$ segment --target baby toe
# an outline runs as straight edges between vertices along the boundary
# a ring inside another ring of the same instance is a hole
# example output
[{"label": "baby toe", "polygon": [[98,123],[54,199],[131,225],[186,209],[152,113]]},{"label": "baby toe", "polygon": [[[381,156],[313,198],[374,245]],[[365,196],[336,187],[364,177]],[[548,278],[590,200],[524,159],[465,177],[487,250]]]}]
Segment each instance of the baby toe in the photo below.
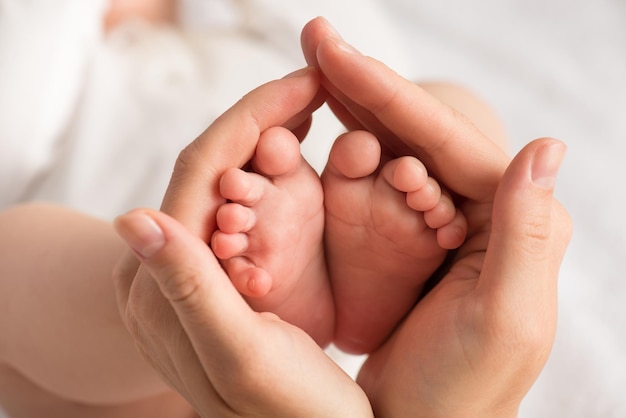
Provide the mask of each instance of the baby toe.
[{"label": "baby toe", "polygon": [[267,295],[272,287],[272,279],[270,274],[265,270],[254,265],[251,261],[244,257],[237,257],[228,261],[227,266],[227,270],[232,283],[237,291],[246,296],[254,298],[258,298]]},{"label": "baby toe", "polygon": [[421,161],[414,157],[406,156],[392,160],[385,164],[381,172],[382,175],[391,186],[400,191],[406,193],[416,191],[422,189],[426,184],[428,180],[427,170]]},{"label": "baby toe", "polygon": [[447,194],[442,194],[440,199],[436,205],[431,209],[425,211],[424,216],[425,221],[428,226],[433,229],[438,229],[452,222],[455,217],[457,211],[453,201]]},{"label": "baby toe", "polygon": [[454,219],[450,222],[437,230],[437,240],[439,245],[443,248],[449,250],[456,249],[462,245],[467,235],[467,220],[462,212],[457,210]]},{"label": "baby toe", "polygon": [[211,241],[211,247],[216,257],[222,260],[227,260],[242,254],[248,249],[249,244],[247,235],[240,233],[230,234],[220,231],[216,231],[213,235]]},{"label": "baby toe", "polygon": [[232,168],[225,171],[220,180],[219,186],[221,197],[246,206],[251,206],[258,202],[261,198],[264,190],[265,179],[257,174],[253,173],[249,173],[237,168]]},{"label": "baby toe", "polygon": [[250,231],[256,223],[256,215],[254,211],[247,207],[236,203],[228,203],[221,206],[216,213],[216,223],[219,230],[227,234],[231,234]]},{"label": "baby toe", "polygon": [[429,211],[437,207],[441,199],[441,188],[437,182],[432,177],[428,177],[423,187],[419,189],[407,193],[406,201],[408,206],[414,210],[424,212]]},{"label": "baby toe", "polygon": [[297,167],[301,158],[299,141],[295,135],[288,129],[281,127],[272,127],[263,132],[259,138],[255,154],[252,160],[253,168],[258,172],[264,175],[272,177],[288,174],[294,171]]},{"label": "baby toe", "polygon": [[365,131],[351,131],[337,138],[330,151],[327,171],[338,173],[348,178],[355,179],[368,176],[375,172],[380,163],[381,153],[381,147],[379,142],[373,134]]}]

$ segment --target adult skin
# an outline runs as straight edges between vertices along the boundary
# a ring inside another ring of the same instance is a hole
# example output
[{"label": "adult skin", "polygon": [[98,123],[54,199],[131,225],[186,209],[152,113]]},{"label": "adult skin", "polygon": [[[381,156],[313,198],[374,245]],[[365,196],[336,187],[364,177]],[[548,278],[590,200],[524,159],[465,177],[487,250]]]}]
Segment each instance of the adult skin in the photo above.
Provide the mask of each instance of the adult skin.
[{"label": "adult skin", "polygon": [[[115,227],[135,252],[121,262],[116,275],[116,285],[122,317],[143,354],[161,375],[204,417],[298,417],[373,416],[367,399],[360,387],[333,362],[306,333],[272,315],[254,313],[234,288],[207,244],[215,228],[215,211],[223,202],[217,191],[219,178],[227,168],[244,166],[252,157],[260,133],[269,127],[283,125],[302,135],[307,131],[311,114],[322,102],[317,71],[310,68],[283,79],[268,83],[250,93],[223,115],[180,154],[161,212],[137,210],[117,219]],[[135,256],[143,262],[141,268]]]},{"label": "adult skin", "polygon": [[[22,205],[0,213],[0,230],[4,231],[0,246],[0,309],[0,404],[11,417],[35,418],[43,416],[108,418],[169,417],[186,418],[196,415],[186,400],[166,385],[154,369],[189,399],[203,416],[307,417],[326,416],[372,416],[370,405],[359,386],[336,366],[304,332],[269,315],[257,315],[240,299],[204,241],[163,213],[136,212],[115,222],[119,231],[144,258],[157,249],[155,240],[141,247],[142,240],[153,239],[156,224],[161,227],[167,246],[143,264],[156,271],[169,302],[150,276],[144,282],[137,273],[137,263],[132,256],[124,267],[133,271],[125,277],[120,269],[118,296],[124,306],[121,317],[111,281],[113,267],[127,248],[110,224],[59,206],[43,204]],[[238,103],[182,154],[178,168],[192,162],[194,175],[205,173],[208,177],[196,183],[199,189],[186,189],[188,202],[197,203],[190,210],[206,210],[209,224],[212,220],[212,209],[222,203],[211,200],[222,163],[212,146],[230,157],[223,160],[226,168],[245,162],[254,151],[258,135],[265,125],[286,124],[302,137],[307,130],[311,113],[321,102],[318,74],[313,68],[259,88]],[[194,296],[184,301],[179,289],[169,292],[178,276],[183,287],[199,283]],[[136,341],[154,366],[148,365],[137,353]],[[212,158],[195,154],[206,146]],[[201,229],[207,224],[201,212],[197,224]],[[194,307],[205,310],[194,315]],[[172,193],[184,194],[179,188]]]},{"label": "adult skin", "polygon": [[302,44],[308,63],[319,68],[324,77],[323,84],[332,96],[331,107],[349,129],[369,129],[388,147],[387,152],[395,156],[407,153],[417,155],[442,184],[455,193],[468,220],[469,228],[467,240],[445,267],[440,281],[418,304],[390,339],[366,361],[357,379],[370,398],[376,416],[481,417],[514,417],[521,401],[545,364],[554,339],[556,316],[558,271],[571,233],[571,222],[565,211],[552,197],[555,178],[566,147],[552,138],[533,141],[511,162],[496,144],[477,129],[462,114],[439,102],[418,86],[401,77],[376,60],[364,56],[343,41],[324,19],[317,18],[303,29]]},{"label": "adult skin", "polygon": [[[303,45],[309,62],[321,69],[336,112],[349,128],[366,128],[376,133],[392,154],[415,153],[461,201],[470,225],[469,238],[450,263],[446,276],[418,305],[387,343],[367,361],[358,379],[372,401],[376,416],[514,416],[520,401],[543,366],[554,337],[557,273],[570,233],[569,217],[552,198],[555,176],[565,148],[560,142],[546,139],[531,143],[511,163],[504,153],[468,121],[380,63],[353,52],[319,19],[304,28]],[[251,157],[259,132],[273,125],[300,127],[317,105],[317,79],[310,70],[305,75],[264,85],[238,103],[180,155],[161,213],[137,211],[119,219],[116,227],[143,262],[142,268],[132,256],[121,263],[117,277],[119,304],[132,335],[150,362],[204,416],[243,416],[254,412],[271,416],[327,416],[372,416],[363,393],[330,364],[302,333],[269,315],[253,313],[234,290],[205,243],[213,232],[215,210],[221,202],[216,191],[218,178],[225,168],[244,165]],[[282,398],[294,403],[292,411],[269,401]],[[321,386],[302,378],[302,364],[308,367],[306,374]]]}]

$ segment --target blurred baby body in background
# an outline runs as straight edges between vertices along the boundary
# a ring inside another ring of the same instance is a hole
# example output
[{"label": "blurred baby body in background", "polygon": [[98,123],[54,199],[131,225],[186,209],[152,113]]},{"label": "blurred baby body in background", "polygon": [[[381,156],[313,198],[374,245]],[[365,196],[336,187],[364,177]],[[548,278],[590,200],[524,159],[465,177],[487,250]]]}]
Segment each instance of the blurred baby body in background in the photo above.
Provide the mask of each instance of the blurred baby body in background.
[{"label": "blurred baby body in background", "polygon": [[[0,22],[0,88],[8,93],[0,96],[0,112],[13,115],[0,121],[2,164],[0,168],[0,209],[25,201],[42,200],[52,201],[106,219],[137,206],[158,207],[170,175],[170,169],[179,151],[226,109],[252,88],[305,65],[299,47],[299,31],[306,21],[317,15],[329,16],[350,37],[397,68],[402,68],[403,54],[386,47],[393,36],[393,29],[373,33],[366,29],[376,22],[377,28],[386,28],[383,7],[375,0],[335,2],[324,0],[310,4],[304,1],[172,0],[105,0],[89,2],[68,0],[52,3],[27,3],[5,0]],[[324,122],[318,123],[303,146],[304,155],[318,171],[324,166],[331,140],[343,129],[334,119],[320,112]],[[346,10],[359,3],[360,22],[353,22]]]}]

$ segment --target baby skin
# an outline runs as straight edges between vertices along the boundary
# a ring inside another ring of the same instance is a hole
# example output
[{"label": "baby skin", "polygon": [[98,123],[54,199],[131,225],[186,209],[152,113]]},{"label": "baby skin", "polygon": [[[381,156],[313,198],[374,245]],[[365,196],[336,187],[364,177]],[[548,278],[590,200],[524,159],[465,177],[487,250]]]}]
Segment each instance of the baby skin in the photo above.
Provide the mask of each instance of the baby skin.
[{"label": "baby skin", "polygon": [[252,173],[232,168],[223,174],[219,190],[227,202],[217,212],[218,231],[213,236],[212,247],[238,290],[255,310],[271,312],[308,332],[322,347],[332,340],[343,350],[355,353],[368,353],[378,347],[415,303],[425,282],[440,265],[449,249],[459,246],[465,237],[465,220],[450,199],[427,173],[420,161],[413,157],[383,158],[378,140],[369,133],[358,131],[339,136],[333,147],[321,180],[301,156],[297,138],[288,130],[276,127],[261,134],[252,165]]},{"label": "baby skin", "polygon": [[227,202],[217,210],[217,229],[212,238],[212,249],[231,279],[236,289],[244,296],[251,307],[258,312],[272,312],[284,320],[303,329],[322,347],[331,343],[334,332],[334,305],[326,267],[323,243],[324,225],[323,191],[319,176],[301,155],[299,142],[292,132],[282,127],[273,127],[261,133],[249,172],[234,168],[226,171],[220,179],[220,193]]},{"label": "baby skin", "polygon": [[352,353],[370,353],[378,347],[416,303],[426,282],[441,265],[449,250],[459,247],[464,241],[467,230],[466,218],[455,206],[451,198],[428,173],[426,168],[417,158],[409,156],[394,158],[382,154],[380,143],[376,137],[366,131],[352,131],[338,138],[331,149],[328,163],[322,175],[325,198],[325,242],[327,261],[336,307],[336,333],[335,344],[344,351]]}]

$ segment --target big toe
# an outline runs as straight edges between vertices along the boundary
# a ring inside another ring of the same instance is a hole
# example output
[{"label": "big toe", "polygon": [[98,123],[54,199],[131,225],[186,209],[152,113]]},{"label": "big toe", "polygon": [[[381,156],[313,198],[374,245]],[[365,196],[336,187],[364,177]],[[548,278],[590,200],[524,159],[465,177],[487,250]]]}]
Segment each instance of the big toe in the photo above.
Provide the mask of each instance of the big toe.
[{"label": "big toe", "polygon": [[366,131],[351,131],[339,137],[332,146],[326,171],[336,173],[352,179],[362,178],[370,175],[375,172],[379,165],[381,156],[381,147],[377,138],[372,134]]},{"label": "big toe", "polygon": [[253,167],[258,173],[271,177],[284,175],[293,172],[298,166],[300,159],[300,145],[298,139],[292,132],[285,128],[281,127],[272,127],[263,132],[259,139],[254,157],[252,161]]}]

